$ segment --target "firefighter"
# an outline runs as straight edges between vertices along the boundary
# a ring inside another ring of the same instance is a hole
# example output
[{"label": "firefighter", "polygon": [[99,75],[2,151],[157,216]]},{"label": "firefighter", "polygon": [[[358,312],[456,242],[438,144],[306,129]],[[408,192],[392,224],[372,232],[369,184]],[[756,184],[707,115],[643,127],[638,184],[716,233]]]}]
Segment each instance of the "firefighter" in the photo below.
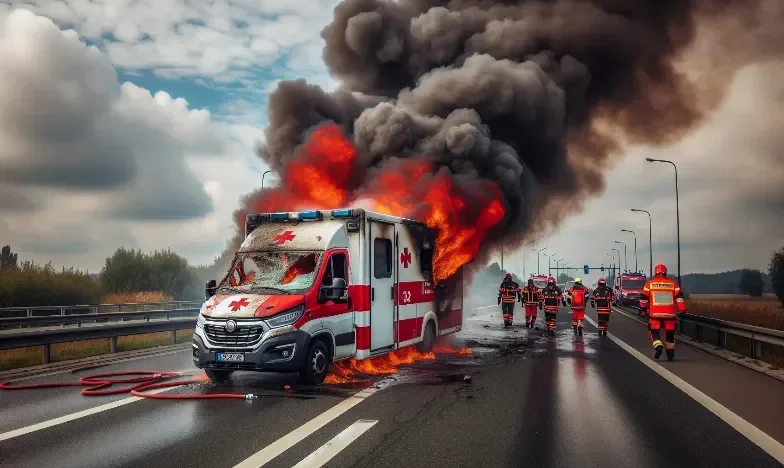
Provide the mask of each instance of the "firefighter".
[{"label": "firefighter", "polygon": [[505,328],[513,324],[514,304],[522,298],[519,284],[512,280],[511,274],[507,272],[499,289],[498,296],[498,304],[502,306],[502,310]]},{"label": "firefighter", "polygon": [[522,291],[522,298],[521,302],[525,305],[526,328],[534,328],[537,317],[537,307],[541,310],[543,307],[543,300],[541,291],[534,283],[533,279],[529,278],[527,286]]},{"label": "firefighter", "polygon": [[[668,361],[674,360],[675,344],[675,333],[678,315],[686,311],[686,303],[682,292],[678,283],[667,276],[667,269],[665,265],[659,263],[654,270],[654,277],[645,284],[640,301],[640,309],[649,316],[649,335],[655,350],[655,358],[659,359],[662,353],[662,349],[666,347]],[[665,331],[665,344],[660,340],[662,327]]]},{"label": "firefighter", "polygon": [[607,286],[605,278],[600,278],[598,282],[598,286],[594,291],[591,297],[591,306],[597,309],[599,335],[607,335],[612,302],[615,300],[615,295],[613,290]]},{"label": "firefighter", "polygon": [[556,326],[556,316],[563,299],[561,291],[556,285],[554,277],[549,277],[547,281],[547,287],[542,292],[542,296],[544,307],[545,317],[548,329],[548,334],[554,337]]},{"label": "firefighter", "polygon": [[567,290],[568,301],[572,309],[572,319],[571,323],[573,328],[574,334],[581,336],[583,335],[583,324],[588,292],[587,288],[582,284],[582,280],[576,277],[574,285]]}]

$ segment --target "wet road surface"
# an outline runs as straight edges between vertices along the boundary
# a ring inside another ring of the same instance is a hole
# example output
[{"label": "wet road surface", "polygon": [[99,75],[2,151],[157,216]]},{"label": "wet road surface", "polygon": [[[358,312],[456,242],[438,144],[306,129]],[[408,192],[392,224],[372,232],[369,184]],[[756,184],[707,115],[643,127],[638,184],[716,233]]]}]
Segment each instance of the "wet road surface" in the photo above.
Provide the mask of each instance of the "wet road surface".
[{"label": "wet road surface", "polygon": [[[711,411],[650,368],[609,337],[599,337],[589,322],[584,337],[573,337],[566,308],[559,313],[557,337],[552,338],[518,325],[504,331],[499,310],[495,306],[469,312],[458,340],[473,349],[471,356],[445,355],[407,367],[394,376],[369,378],[369,382],[316,389],[299,387],[295,376],[241,373],[222,385],[191,385],[170,392],[208,392],[255,393],[262,396],[256,401],[226,400],[166,401],[129,398],[128,394],[109,397],[81,397],[78,387],[0,392],[0,467],[226,467],[245,466],[308,467],[520,467],[781,467],[781,463]],[[784,441],[784,383],[681,344],[676,362],[660,364],[779,441]],[[193,371],[189,349],[96,369],[86,374],[130,370]],[[609,333],[647,356],[651,354],[644,326],[614,313]],[[68,372],[26,380],[22,383],[75,381],[76,377]],[[57,419],[93,408],[91,414],[65,422]],[[366,398],[351,397],[372,381],[378,389],[362,391]],[[779,456],[780,444],[766,449]],[[28,427],[24,434],[10,432]]]}]

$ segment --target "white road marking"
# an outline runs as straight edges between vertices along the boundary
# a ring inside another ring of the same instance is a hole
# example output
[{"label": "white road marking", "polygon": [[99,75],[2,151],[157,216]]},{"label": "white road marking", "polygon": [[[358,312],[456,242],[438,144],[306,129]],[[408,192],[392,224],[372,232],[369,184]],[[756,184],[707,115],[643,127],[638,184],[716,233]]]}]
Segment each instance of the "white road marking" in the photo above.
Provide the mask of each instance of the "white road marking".
[{"label": "white road marking", "polygon": [[298,463],[292,468],[320,468],[376,424],[378,420],[358,420],[353,424]]},{"label": "white road marking", "polygon": [[[612,334],[608,332],[607,337],[648,367],[709,410],[774,458],[784,464],[784,446],[773,438],[688,383],[654,361],[641,353]],[[598,328],[598,324],[586,315],[585,320]]]},{"label": "white road marking", "polygon": [[[124,399],[60,417],[32,425],[0,434],[0,441],[11,439],[20,436],[58,425],[98,413],[112,409],[145,399],[146,398],[132,396]],[[181,386],[171,387],[151,390],[146,392],[148,394],[154,394],[161,393],[183,387]]]},{"label": "white road marking", "polygon": [[344,400],[326,411],[320,415],[312,419],[293,431],[282,437],[237,465],[233,468],[257,468],[266,464],[282,453],[330,422],[369,397],[379,389],[372,387],[361,391]]}]

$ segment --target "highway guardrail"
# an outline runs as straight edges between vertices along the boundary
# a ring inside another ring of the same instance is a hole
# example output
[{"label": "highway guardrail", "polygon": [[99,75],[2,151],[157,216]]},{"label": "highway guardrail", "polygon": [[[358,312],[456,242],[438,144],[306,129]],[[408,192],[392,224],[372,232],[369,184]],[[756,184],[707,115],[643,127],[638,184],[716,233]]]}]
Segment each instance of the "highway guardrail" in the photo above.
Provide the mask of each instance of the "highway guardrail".
[{"label": "highway guardrail", "polygon": [[[43,346],[43,363],[47,365],[50,361],[52,344],[95,339],[110,338],[110,351],[114,354],[117,350],[117,338],[121,336],[143,334],[167,331],[171,333],[171,343],[176,344],[177,330],[195,328],[196,320],[200,308],[112,313],[80,314],[60,316],[26,317],[0,319],[0,327],[9,326],[61,324],[59,325],[75,324],[77,327],[44,330],[28,329],[24,331],[8,331],[0,332],[0,350],[37,346]],[[97,322],[103,320],[122,320],[114,323],[97,323],[91,326],[81,326],[86,322]]]},{"label": "highway guardrail", "polygon": [[58,315],[62,316],[76,314],[84,314],[104,312],[109,313],[126,312],[147,311],[145,310],[180,309],[197,307],[201,307],[203,301],[164,301],[162,302],[108,304],[76,305],[43,306],[27,307],[10,307],[0,308],[0,318],[21,317],[32,317]]},{"label": "highway guardrail", "polygon": [[[766,355],[773,355],[780,356],[784,355],[784,331],[766,328],[686,313],[682,313],[680,317],[677,332],[706,343],[721,347],[750,358],[764,360]],[[615,306],[636,316],[639,320],[645,322],[645,318],[639,316],[639,309],[630,307]]]}]

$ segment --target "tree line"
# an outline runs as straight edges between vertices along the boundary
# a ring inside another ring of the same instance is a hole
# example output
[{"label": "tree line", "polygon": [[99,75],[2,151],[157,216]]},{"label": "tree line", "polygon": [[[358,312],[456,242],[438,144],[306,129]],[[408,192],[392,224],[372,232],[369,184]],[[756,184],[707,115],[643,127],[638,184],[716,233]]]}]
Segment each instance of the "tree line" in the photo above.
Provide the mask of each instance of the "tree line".
[{"label": "tree line", "polygon": [[155,291],[178,300],[199,300],[203,298],[205,277],[213,273],[214,268],[202,266],[191,266],[185,258],[169,250],[148,253],[134,249],[118,248],[111,256],[106,258],[102,269],[98,275],[92,275],[87,271],[63,267],[58,271],[49,263],[42,265],[29,261],[21,261],[8,244],[0,250],[0,307],[25,307],[54,305],[97,304],[104,295]]}]

